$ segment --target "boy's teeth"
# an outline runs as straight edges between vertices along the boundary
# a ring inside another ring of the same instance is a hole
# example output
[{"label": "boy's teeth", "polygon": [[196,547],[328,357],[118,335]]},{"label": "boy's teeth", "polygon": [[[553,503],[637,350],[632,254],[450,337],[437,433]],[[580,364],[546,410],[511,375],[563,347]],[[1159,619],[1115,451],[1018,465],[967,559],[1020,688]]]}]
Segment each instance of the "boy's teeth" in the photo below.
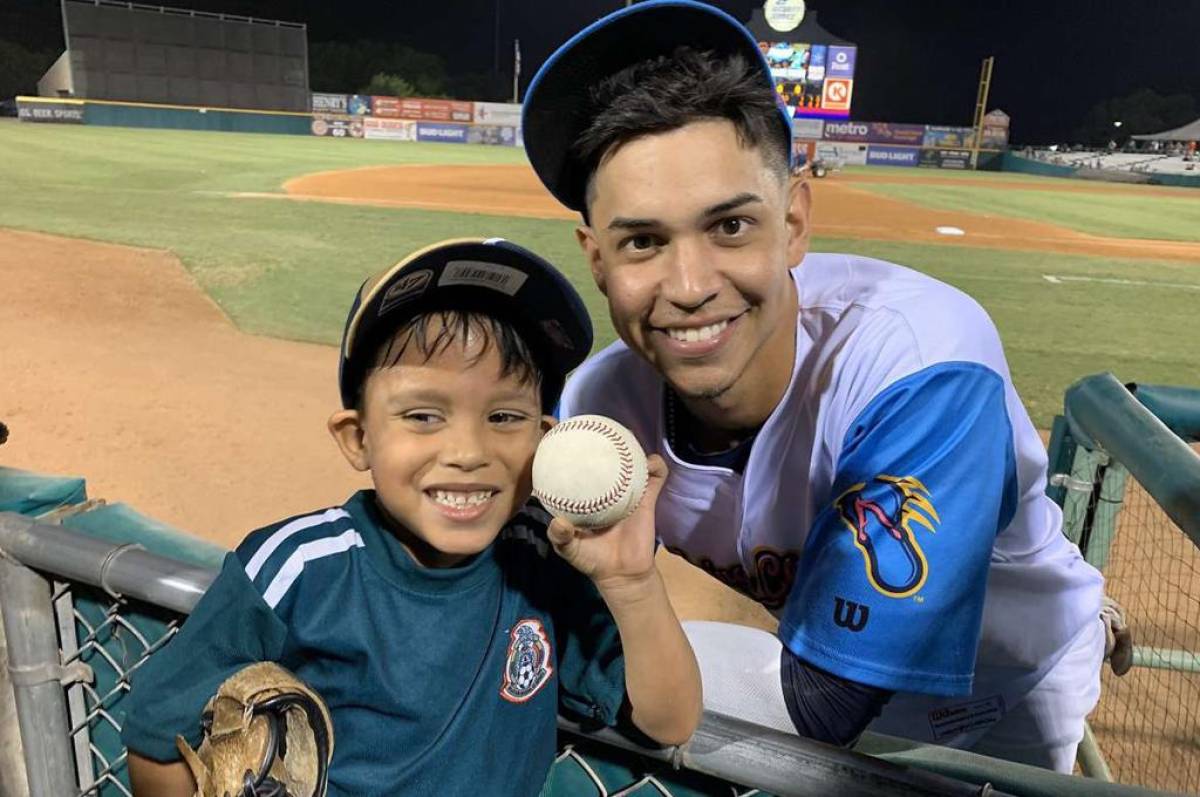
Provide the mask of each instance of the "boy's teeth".
[{"label": "boy's teeth", "polygon": [[455,507],[477,506],[491,498],[492,491],[465,492],[457,491],[433,490],[433,499],[440,504]]},{"label": "boy's teeth", "polygon": [[710,339],[724,330],[728,325],[729,321],[722,321],[715,324],[697,328],[680,329],[672,328],[668,330],[670,336],[676,340],[686,342],[696,342]]}]

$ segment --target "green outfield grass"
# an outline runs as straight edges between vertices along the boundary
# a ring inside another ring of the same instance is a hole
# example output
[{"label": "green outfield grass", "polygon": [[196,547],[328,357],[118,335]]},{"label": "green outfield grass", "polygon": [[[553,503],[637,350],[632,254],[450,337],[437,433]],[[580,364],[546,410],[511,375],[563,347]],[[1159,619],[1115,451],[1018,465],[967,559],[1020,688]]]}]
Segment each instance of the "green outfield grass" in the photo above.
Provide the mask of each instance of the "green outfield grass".
[{"label": "green outfield grass", "polygon": [[[997,187],[946,184],[942,185],[871,183],[856,183],[855,187],[933,208],[1007,216],[1047,222],[1083,232],[1101,236],[1182,241],[1200,241],[1200,190],[1181,188],[1170,196],[1157,193],[1137,194],[1137,186],[1124,187],[1128,192],[1103,191],[1066,193],[1047,189],[1046,185],[1031,182],[1029,188]],[[1010,173],[999,173],[1005,177],[1012,177]],[[1045,181],[1059,178],[1040,178]]]},{"label": "green outfield grass", "polygon": [[[347,304],[362,278],[418,247],[445,237],[498,234],[534,248],[560,265],[581,289],[594,315],[599,345],[614,339],[607,313],[576,248],[570,222],[262,199],[232,199],[228,192],[278,192],[287,178],[315,171],[394,163],[521,163],[521,151],[499,147],[348,141],[310,137],[37,125],[2,122],[0,134],[0,226],[171,250],[240,327],[254,333],[334,344],[338,341]],[[1194,309],[1200,299],[1200,268],[1187,263],[1120,260],[955,247],[817,239],[813,249],[862,253],[910,265],[970,292],[994,316],[1003,337],[1016,382],[1036,422],[1045,428],[1060,405],[1064,387],[1081,375],[1109,369],[1125,380],[1200,384],[1200,316]],[[1145,197],[1138,212],[1153,223],[1162,197]],[[1119,282],[1047,282],[1045,274]],[[1071,205],[1080,194],[1058,194],[1056,202]]]}]

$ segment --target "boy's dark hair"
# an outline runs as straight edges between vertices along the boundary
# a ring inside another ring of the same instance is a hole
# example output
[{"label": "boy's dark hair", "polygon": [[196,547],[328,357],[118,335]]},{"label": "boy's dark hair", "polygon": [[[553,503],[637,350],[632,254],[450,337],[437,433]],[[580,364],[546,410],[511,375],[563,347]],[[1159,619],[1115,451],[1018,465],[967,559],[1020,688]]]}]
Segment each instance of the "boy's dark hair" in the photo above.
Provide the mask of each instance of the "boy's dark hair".
[{"label": "boy's dark hair", "polygon": [[520,334],[506,321],[482,312],[450,309],[426,312],[409,319],[376,344],[360,383],[356,387],[355,409],[361,414],[364,410],[364,386],[371,373],[378,369],[395,367],[410,348],[414,348],[426,362],[455,344],[465,346],[472,334],[483,334],[483,343],[469,365],[474,366],[495,345],[499,356],[502,377],[515,375],[522,385],[532,385],[539,396],[544,376],[535,356]]},{"label": "boy's dark hair", "polygon": [[589,92],[591,122],[572,145],[572,156],[584,165],[588,176],[587,201],[591,204],[595,171],[606,155],[618,146],[638,136],[669,131],[702,119],[723,119],[732,122],[743,145],[760,149],[768,166],[782,175],[787,175],[789,156],[786,143],[779,134],[779,110],[774,92],[765,85],[761,67],[736,54],[724,57],[684,46],[676,48],[672,55],[655,57],[623,69],[595,84]]}]

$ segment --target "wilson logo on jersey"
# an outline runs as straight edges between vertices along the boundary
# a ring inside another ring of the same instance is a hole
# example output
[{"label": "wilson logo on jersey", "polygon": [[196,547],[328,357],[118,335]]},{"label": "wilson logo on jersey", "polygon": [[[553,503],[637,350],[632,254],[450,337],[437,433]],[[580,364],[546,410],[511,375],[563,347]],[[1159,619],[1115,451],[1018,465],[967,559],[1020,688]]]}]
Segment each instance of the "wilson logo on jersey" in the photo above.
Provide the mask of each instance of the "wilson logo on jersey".
[{"label": "wilson logo on jersey", "polygon": [[835,624],[856,633],[862,630],[868,622],[870,610],[869,606],[851,601],[835,596],[835,603],[833,615]]},{"label": "wilson logo on jersey", "polygon": [[504,682],[500,691],[501,697],[511,702],[520,703],[528,701],[549,681],[553,672],[550,642],[540,620],[531,618],[520,620],[512,630],[504,672]]},{"label": "wilson logo on jersey", "polygon": [[863,556],[867,578],[874,589],[887,597],[904,598],[915,594],[924,586],[928,573],[928,564],[912,524],[916,523],[933,533],[940,519],[931,501],[929,491],[916,477],[879,475],[874,480],[853,485],[833,502],[844,525],[851,532],[854,544]]}]

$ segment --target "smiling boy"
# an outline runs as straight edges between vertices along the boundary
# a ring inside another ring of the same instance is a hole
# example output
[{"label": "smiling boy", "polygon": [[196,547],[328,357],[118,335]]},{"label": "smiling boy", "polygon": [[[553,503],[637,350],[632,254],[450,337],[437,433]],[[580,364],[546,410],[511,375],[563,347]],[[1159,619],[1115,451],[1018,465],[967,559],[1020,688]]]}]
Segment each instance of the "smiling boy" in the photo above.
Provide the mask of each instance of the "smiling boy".
[{"label": "smiling boy", "polygon": [[297,517],[254,532],[227,558],[223,570],[173,642],[137,672],[124,731],[136,795],[192,795],[193,782],[177,751],[176,734],[194,748],[201,739],[200,708],[228,676],[257,661],[278,662],[319,694],[328,706],[336,742],[329,771],[329,794],[535,794],[553,761],[558,707],[609,725],[625,714],[640,731],[664,744],[683,743],[698,723],[700,704],[698,669],[654,565],[653,508],[666,471],[660,458],[652,457],[647,492],[635,515],[602,533],[582,533],[529,506],[532,458],[569,371],[585,357],[591,345],[590,321],[579,296],[555,269],[532,253],[504,241],[459,240],[422,249],[362,287],[346,321],[339,378],[343,407],[331,416],[328,428],[351,467],[369,472],[375,488],[356,494],[344,505]]}]

